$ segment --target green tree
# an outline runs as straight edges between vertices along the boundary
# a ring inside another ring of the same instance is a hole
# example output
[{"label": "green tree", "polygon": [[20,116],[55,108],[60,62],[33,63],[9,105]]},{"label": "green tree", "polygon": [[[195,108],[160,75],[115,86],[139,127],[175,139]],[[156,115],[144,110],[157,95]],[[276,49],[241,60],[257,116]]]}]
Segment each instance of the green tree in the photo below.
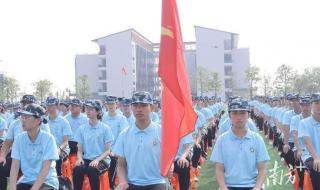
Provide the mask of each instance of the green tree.
[{"label": "green tree", "polygon": [[210,76],[211,87],[214,92],[215,97],[217,97],[217,95],[221,90],[221,85],[222,87],[221,80],[220,81],[219,76],[217,72],[210,71],[209,78]]},{"label": "green tree", "polygon": [[89,97],[90,95],[90,91],[88,77],[87,75],[83,75],[79,76],[76,82],[76,90],[77,98],[81,99],[85,99]]},{"label": "green tree", "polygon": [[219,79],[218,73],[202,67],[198,67],[197,70],[197,76],[196,78],[198,86],[200,89],[200,95],[203,96],[203,94],[207,92],[214,91],[215,95],[221,90],[221,82]]},{"label": "green tree", "polygon": [[11,102],[16,98],[17,98],[18,95],[17,95],[20,88],[19,87],[18,81],[14,78],[9,77],[5,77],[3,82],[4,86],[3,84],[3,90],[5,98],[7,101],[11,101]]},{"label": "green tree", "polygon": [[282,65],[278,67],[276,73],[276,77],[274,83],[276,86],[277,92],[280,94],[286,95],[289,91],[293,89],[293,80],[296,75],[296,71],[294,71],[292,67],[289,65],[282,64]]},{"label": "green tree", "polygon": [[259,76],[260,69],[256,66],[251,66],[245,71],[246,75],[246,79],[248,80],[249,84],[250,98],[252,99],[254,92],[257,91],[257,85],[256,87],[257,82],[261,80],[261,78]]},{"label": "green tree", "polygon": [[39,100],[42,102],[43,102],[45,97],[49,95],[51,92],[51,88],[53,84],[53,83],[46,79],[42,80],[40,80],[34,83],[33,82],[34,89],[35,87],[35,91],[34,94],[37,98]]},{"label": "green tree", "polygon": [[270,94],[272,90],[271,83],[271,78],[269,74],[264,74],[261,78],[262,89],[264,94],[264,96],[266,96],[270,95]]}]

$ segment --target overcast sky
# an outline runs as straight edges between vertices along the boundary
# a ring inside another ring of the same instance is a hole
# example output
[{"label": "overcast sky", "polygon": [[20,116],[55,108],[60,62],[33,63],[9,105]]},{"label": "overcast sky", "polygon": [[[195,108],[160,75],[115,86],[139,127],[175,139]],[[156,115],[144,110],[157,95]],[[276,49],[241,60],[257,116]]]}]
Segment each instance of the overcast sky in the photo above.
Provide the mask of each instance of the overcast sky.
[{"label": "overcast sky", "polygon": [[[56,89],[74,88],[74,62],[76,54],[91,53],[98,53],[98,47],[90,40],[110,34],[131,28],[135,29],[153,42],[159,42],[160,36],[161,10],[161,0],[43,0],[0,0],[0,71],[5,71],[8,75],[18,79],[22,89],[27,92],[32,92],[31,82],[42,79],[48,79],[53,82]],[[295,68],[301,70],[306,67],[315,66],[320,66],[319,56],[320,52],[320,14],[318,2],[309,0],[300,1],[294,0],[177,0],[184,42],[195,40],[194,31],[194,25],[239,33],[239,47],[249,47],[251,64],[261,67],[264,72],[273,73],[276,67],[282,64],[290,64]]]}]

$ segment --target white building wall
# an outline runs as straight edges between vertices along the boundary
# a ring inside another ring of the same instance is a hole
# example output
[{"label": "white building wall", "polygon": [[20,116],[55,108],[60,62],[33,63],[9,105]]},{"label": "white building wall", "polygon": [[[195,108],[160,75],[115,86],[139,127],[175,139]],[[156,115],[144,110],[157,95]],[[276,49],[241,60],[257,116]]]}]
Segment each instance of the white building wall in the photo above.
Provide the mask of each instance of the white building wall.
[{"label": "white building wall", "polygon": [[232,50],[232,55],[234,59],[233,64],[232,62],[233,70],[234,92],[235,95],[239,95],[243,96],[248,95],[249,91],[248,90],[248,85],[249,87],[248,81],[247,81],[245,72],[249,67],[250,66],[249,49],[247,48],[238,48],[240,49],[236,49]]},{"label": "white building wall", "polygon": [[[222,86],[221,91],[219,95],[222,99],[225,99],[225,87],[224,66],[225,66],[224,59],[224,52],[225,54],[224,45],[224,39],[228,39],[231,40],[231,36],[230,33],[222,32],[209,29],[201,27],[195,27],[196,35],[196,46],[197,50],[196,57],[197,67],[202,67],[207,68],[213,71],[218,73]],[[215,92],[211,92],[203,94],[209,96],[213,96]],[[198,95],[200,95],[200,91],[198,88]]]},{"label": "white building wall", "polygon": [[[124,96],[125,97],[131,97],[133,89],[133,77],[132,73],[133,69],[133,63],[131,37],[131,29],[126,31],[122,32],[111,35],[97,40],[97,43],[102,46],[105,46],[105,55],[99,55],[101,56],[105,56],[106,60],[106,64],[107,90],[106,94],[120,97]],[[125,68],[126,75],[123,73],[122,68]]]},{"label": "white building wall", "polygon": [[75,62],[76,62],[75,67],[75,72],[76,82],[78,78],[78,77],[82,75],[87,75],[88,77],[88,81],[90,88],[90,92],[93,97],[96,97],[100,87],[98,82],[99,72],[98,65],[100,62],[100,58],[96,55],[76,55]]}]

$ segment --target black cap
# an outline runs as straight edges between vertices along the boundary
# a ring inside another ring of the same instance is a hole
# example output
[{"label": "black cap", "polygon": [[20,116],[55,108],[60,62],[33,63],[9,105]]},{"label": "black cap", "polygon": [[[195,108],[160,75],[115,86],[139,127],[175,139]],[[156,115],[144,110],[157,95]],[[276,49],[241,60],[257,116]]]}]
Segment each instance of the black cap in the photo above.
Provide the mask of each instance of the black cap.
[{"label": "black cap", "polygon": [[122,100],[122,104],[125,106],[127,106],[131,105],[132,101],[131,99],[126,98]]},{"label": "black cap", "polygon": [[113,104],[117,102],[117,97],[113,96],[107,96],[105,101],[106,101],[107,104]]},{"label": "black cap", "polygon": [[45,104],[46,102],[46,105],[58,105],[59,103],[59,99],[55,97],[49,96],[51,97],[47,97]]},{"label": "black cap", "polygon": [[64,105],[67,107],[69,106],[71,102],[69,101],[71,100],[61,100],[59,103],[59,104]]},{"label": "black cap", "polygon": [[23,103],[35,103],[36,101],[35,97],[32,95],[24,95],[21,100],[20,102]]},{"label": "black cap", "polygon": [[81,106],[82,105],[82,101],[81,103],[80,99],[74,98],[76,99],[72,99],[70,103],[72,105]]},{"label": "black cap", "polygon": [[44,108],[37,104],[29,104],[25,109],[25,110],[20,111],[17,113],[28,115],[34,116],[35,117],[40,118],[45,115],[45,110]]},{"label": "black cap", "polygon": [[151,94],[150,93],[145,91],[140,91],[142,92],[137,92],[133,94],[132,99],[132,104],[139,103],[148,104],[152,104],[153,101],[152,100]]},{"label": "black cap", "polygon": [[98,110],[99,111],[103,110],[102,109],[102,107],[99,101],[93,100],[86,100],[84,104],[86,106],[92,107]]},{"label": "black cap", "polygon": [[319,102],[320,100],[320,93],[315,93],[311,95],[311,102]]},{"label": "black cap", "polygon": [[311,97],[309,96],[301,96],[299,102],[301,104],[310,104],[311,102]]},{"label": "black cap", "polygon": [[248,101],[240,99],[236,98],[238,99],[235,99],[232,101],[231,102],[228,106],[228,110],[231,112],[232,111],[250,111],[250,107]]}]

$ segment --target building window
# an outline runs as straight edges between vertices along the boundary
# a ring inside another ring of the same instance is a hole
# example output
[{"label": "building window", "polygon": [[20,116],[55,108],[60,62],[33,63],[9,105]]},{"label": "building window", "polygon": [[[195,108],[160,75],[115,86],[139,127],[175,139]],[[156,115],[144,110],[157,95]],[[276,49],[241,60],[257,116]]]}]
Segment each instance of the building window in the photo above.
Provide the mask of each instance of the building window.
[{"label": "building window", "polygon": [[231,89],[232,87],[232,79],[225,79],[225,88],[227,88]]},{"label": "building window", "polygon": [[225,76],[232,76],[232,66],[225,66],[224,69]]},{"label": "building window", "polygon": [[224,56],[224,63],[232,63],[232,57],[231,53],[225,53]]},{"label": "building window", "polygon": [[228,40],[224,40],[224,50],[231,50],[232,48],[231,40],[227,39]]}]

